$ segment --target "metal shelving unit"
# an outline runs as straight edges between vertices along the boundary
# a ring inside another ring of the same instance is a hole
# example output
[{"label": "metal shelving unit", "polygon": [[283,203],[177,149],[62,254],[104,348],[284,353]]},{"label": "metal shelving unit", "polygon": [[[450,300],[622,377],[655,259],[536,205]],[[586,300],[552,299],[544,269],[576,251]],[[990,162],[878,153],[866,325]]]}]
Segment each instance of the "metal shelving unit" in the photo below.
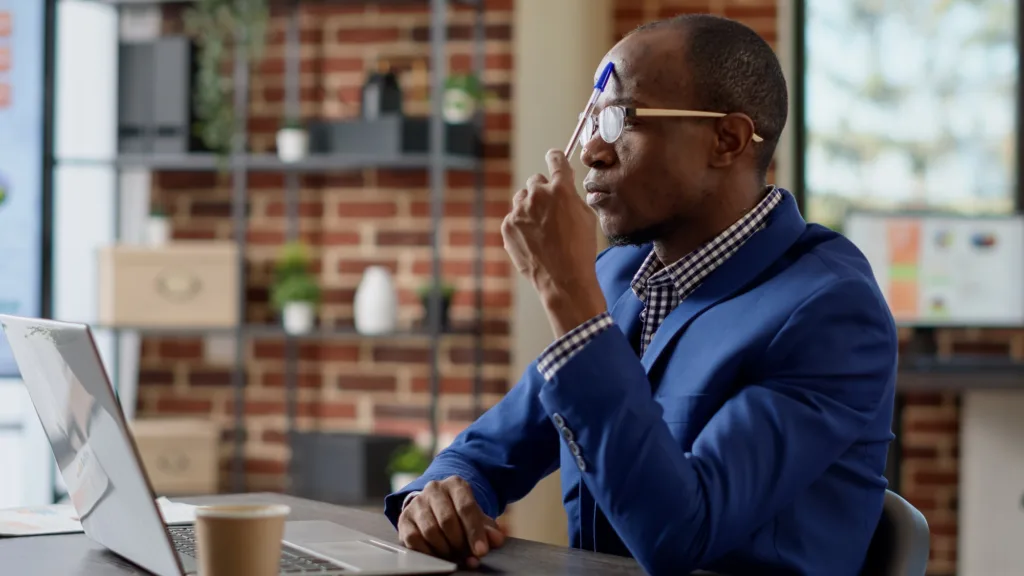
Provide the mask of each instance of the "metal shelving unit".
[{"label": "metal shelving unit", "polygon": [[[234,336],[235,350],[232,383],[234,394],[234,451],[231,470],[232,491],[244,491],[244,448],[247,437],[244,416],[247,375],[245,360],[247,345],[254,338],[282,338],[286,344],[285,366],[288,434],[291,438],[296,422],[298,343],[305,341],[376,338],[429,340],[430,346],[430,426],[434,444],[438,435],[439,358],[441,338],[450,335],[474,336],[473,406],[475,415],[481,413],[483,346],[483,260],[484,226],[483,110],[478,110],[474,121],[481,147],[476,157],[446,154],[445,127],[441,94],[447,75],[447,7],[454,3],[475,7],[473,71],[482,81],[485,63],[484,41],[485,37],[483,0],[271,0],[271,6],[285,6],[289,13],[285,39],[285,116],[299,117],[299,60],[300,46],[299,15],[302,4],[428,4],[430,9],[431,106],[429,152],[388,157],[361,155],[314,155],[295,163],[285,163],[272,154],[250,154],[246,149],[250,66],[243,41],[238,44],[233,68],[234,104],[237,124],[242,130],[226,163],[213,154],[120,154],[114,163],[117,169],[131,168],[158,171],[218,171],[226,167],[232,180],[231,218],[239,256],[237,264],[239,277],[238,312],[244,323],[229,329],[180,327],[157,328],[118,326],[107,327],[115,336],[118,351],[120,332],[131,331],[158,336],[194,336],[213,335]],[[252,172],[277,172],[285,175],[286,240],[295,240],[299,236],[298,199],[301,174],[354,171],[365,169],[429,170],[432,274],[435,287],[442,280],[440,224],[444,214],[446,175],[451,169],[475,173],[474,238],[476,249],[473,266],[476,317],[472,323],[442,331],[440,320],[440,293],[431,299],[431,325],[384,336],[364,336],[350,329],[325,328],[305,336],[288,336],[280,326],[244,324],[247,306],[246,283],[247,177]],[[118,8],[185,3],[189,0],[94,0]],[[93,160],[61,160],[62,165],[95,164]],[[120,190],[115,191],[116,213],[120,214]]]}]

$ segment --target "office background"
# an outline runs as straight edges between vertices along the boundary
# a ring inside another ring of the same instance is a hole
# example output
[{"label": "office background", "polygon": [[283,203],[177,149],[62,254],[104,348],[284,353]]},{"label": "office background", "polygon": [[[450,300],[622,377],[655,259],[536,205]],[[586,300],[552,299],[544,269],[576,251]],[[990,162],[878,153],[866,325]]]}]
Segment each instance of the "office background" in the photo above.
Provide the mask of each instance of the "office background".
[{"label": "office background", "polygon": [[[139,433],[157,452],[183,446],[211,455],[215,471],[178,491],[290,491],[325,498],[352,498],[314,480],[335,474],[311,464],[340,453],[338,467],[380,480],[385,464],[368,456],[368,438],[403,436],[439,448],[502,395],[551,337],[531,288],[512,273],[498,230],[516,185],[543,168],[543,151],[564,143],[590,90],[595,64],[616,39],[643,22],[691,11],[719,13],[750,25],[777,49],[791,85],[792,115],[769,180],[796,192],[807,218],[841,229],[853,209],[889,215],[937,209],[961,218],[1016,217],[1020,203],[1019,4],[1012,0],[886,2],[805,0],[483,0],[482,4],[417,1],[271,2],[262,57],[248,71],[226,66],[223,74],[249,89],[231,110],[244,110],[245,148],[221,158],[179,131],[193,120],[187,103],[201,87],[166,82],[158,71],[196,48],[173,40],[184,36],[189,2],[0,0],[0,196],[0,309],[92,323],[125,410],[142,427]],[[1012,290],[988,299],[985,316],[907,317],[901,330],[903,364],[890,485],[926,514],[932,531],[932,575],[978,573],[979,555],[999,555],[1009,566],[1024,561],[1016,543],[1022,533],[1024,402],[1013,389],[1023,383],[1024,323]],[[130,247],[151,244],[155,229],[170,239],[148,255],[188,242],[210,250],[172,256],[230,272],[214,313],[177,326],[139,327],[147,319],[110,304],[140,291],[112,293],[111,269],[131,260]],[[443,58],[442,83],[465,74],[484,85],[472,120],[458,119],[469,131],[447,133],[454,150],[431,143],[393,153],[372,148],[380,126],[353,142],[331,136],[331,125],[366,117],[366,97],[395,87],[372,72],[394,72],[405,117],[454,119],[430,90],[436,54]],[[0,482],[0,502],[10,506],[51,501],[62,494],[26,397],[13,377],[0,390],[0,460],[25,472]],[[321,299],[314,333],[287,335],[272,304],[277,261],[292,240],[303,242]],[[550,478],[507,515],[515,535],[555,542],[565,540],[556,478]],[[453,287],[448,326],[427,322],[420,291],[440,278]],[[295,163],[280,159],[282,121],[300,116],[309,132],[309,154]],[[359,310],[360,286],[380,286],[395,298]],[[1021,270],[1020,245],[1000,246],[1002,261]],[[385,324],[384,335],[372,335],[360,319]],[[179,111],[164,118],[177,132],[152,120],[167,108]],[[14,375],[1,350],[0,370]]]}]

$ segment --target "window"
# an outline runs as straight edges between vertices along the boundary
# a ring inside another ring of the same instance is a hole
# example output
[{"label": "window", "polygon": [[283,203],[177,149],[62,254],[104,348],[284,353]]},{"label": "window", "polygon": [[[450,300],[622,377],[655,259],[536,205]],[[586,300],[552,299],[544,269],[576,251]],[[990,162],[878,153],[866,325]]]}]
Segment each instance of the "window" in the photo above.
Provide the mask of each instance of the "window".
[{"label": "window", "polygon": [[797,93],[802,132],[798,137],[797,189],[802,191],[805,217],[839,230],[848,209],[899,210],[937,210],[971,214],[1009,213],[1016,209],[1018,148],[1017,111],[1018,48],[1017,41],[1017,0],[803,0],[798,9],[798,63],[801,70]]}]

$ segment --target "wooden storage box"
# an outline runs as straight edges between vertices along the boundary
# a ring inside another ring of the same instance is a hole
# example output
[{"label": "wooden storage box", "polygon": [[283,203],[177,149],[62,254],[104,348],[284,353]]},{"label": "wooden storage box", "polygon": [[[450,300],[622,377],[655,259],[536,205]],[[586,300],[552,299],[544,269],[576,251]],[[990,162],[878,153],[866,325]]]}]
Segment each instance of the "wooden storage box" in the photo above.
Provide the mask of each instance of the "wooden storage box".
[{"label": "wooden storage box", "polygon": [[238,249],[233,242],[205,242],[176,242],[160,247],[116,245],[101,249],[99,260],[99,323],[109,326],[170,327],[234,327],[238,321],[238,303],[239,279],[237,259]]},{"label": "wooden storage box", "polygon": [[184,418],[154,418],[142,419],[129,423],[146,472],[157,496],[216,494],[218,490],[218,446],[220,434],[219,427],[208,420]]}]

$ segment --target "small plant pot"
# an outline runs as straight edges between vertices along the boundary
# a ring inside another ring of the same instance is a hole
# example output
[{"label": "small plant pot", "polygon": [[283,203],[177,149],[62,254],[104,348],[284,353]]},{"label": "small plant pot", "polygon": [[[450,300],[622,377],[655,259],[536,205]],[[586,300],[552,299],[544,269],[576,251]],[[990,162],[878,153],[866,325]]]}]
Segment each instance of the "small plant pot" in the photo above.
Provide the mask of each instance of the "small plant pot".
[{"label": "small plant pot", "polygon": [[[440,311],[441,315],[440,328],[442,332],[448,331],[450,327],[450,318],[449,313],[451,305],[451,299],[447,298],[443,298],[440,303]],[[424,312],[424,324],[423,328],[429,330],[431,326],[432,321],[429,296],[421,300]]]},{"label": "small plant pot", "polygon": [[171,233],[170,219],[162,216],[151,216],[147,219],[146,226],[147,245],[152,246],[161,246],[165,245],[170,241]]},{"label": "small plant pot", "polygon": [[304,129],[292,128],[285,128],[278,131],[276,139],[277,143],[277,152],[279,157],[283,162],[290,163],[299,161],[306,157],[308,153],[308,134]]},{"label": "small plant pot", "polygon": [[288,302],[283,309],[283,324],[285,332],[292,335],[308,334],[313,330],[315,323],[315,309],[313,304],[308,302]]},{"label": "small plant pot", "polygon": [[391,474],[391,483],[392,493],[397,492],[414,481],[419,478],[420,475],[416,473],[406,472],[400,472]]}]

